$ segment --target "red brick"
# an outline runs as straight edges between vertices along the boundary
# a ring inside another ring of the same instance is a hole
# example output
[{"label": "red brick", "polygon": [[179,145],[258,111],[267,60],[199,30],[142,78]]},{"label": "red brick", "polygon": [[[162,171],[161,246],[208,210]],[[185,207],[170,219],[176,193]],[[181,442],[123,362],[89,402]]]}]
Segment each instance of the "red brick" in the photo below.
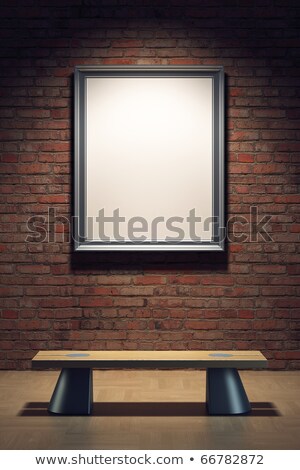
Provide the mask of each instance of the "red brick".
[{"label": "red brick", "polygon": [[37,174],[49,174],[50,172],[50,166],[47,164],[40,164],[34,163],[36,164],[23,164],[18,166],[18,173],[23,174],[30,174],[28,175]]},{"label": "red brick", "polygon": [[23,109],[18,109],[17,111],[17,115],[23,118],[31,118],[29,119],[35,118],[40,119],[49,118],[50,116],[50,110],[46,109],[39,109],[29,108],[25,108]]},{"label": "red brick", "polygon": [[[130,296],[140,296],[138,297],[147,296],[152,296],[154,292],[154,287],[146,286],[148,287],[140,287],[133,286],[135,287],[123,287],[119,289],[119,295]],[[155,288],[155,294],[156,292],[159,296],[159,288],[157,288],[156,290]]]},{"label": "red brick", "polygon": [[1,161],[5,163],[14,163],[18,162],[18,155],[16,154],[4,154],[4,152],[1,156]]},{"label": "red brick", "polygon": [[254,272],[258,273],[275,274],[281,274],[286,272],[286,266],[284,265],[278,265],[274,264],[272,265],[259,265],[253,266]]},{"label": "red brick", "polygon": [[231,321],[221,321],[219,322],[219,326],[221,329],[228,330],[248,330],[252,329],[252,324],[250,321],[246,320],[242,320],[238,319],[239,320]]},{"label": "red brick", "polygon": [[237,131],[229,134],[229,141],[247,141],[258,140],[259,136],[258,132],[252,131]]},{"label": "red brick", "polygon": [[162,320],[164,321],[155,322],[155,329],[162,330],[160,329],[165,330],[181,329],[182,327],[182,321],[178,320]]},{"label": "red brick", "polygon": [[[102,60],[103,65],[132,65],[136,62],[135,61],[131,59],[117,58],[106,58]],[[89,61],[88,61],[89,63],[91,62]]]},{"label": "red brick", "polygon": [[134,284],[139,285],[157,285],[164,284],[166,283],[166,279],[164,276],[152,275],[144,275],[142,276],[138,276],[133,279]]},{"label": "red brick", "polygon": [[294,204],[300,204],[300,195],[296,194],[291,194],[289,195],[282,195],[274,197],[274,202],[276,203],[283,204],[281,203]]},{"label": "red brick", "polygon": [[230,286],[234,284],[234,280],[231,276],[225,275],[210,275],[212,276],[207,276],[201,277],[201,283],[204,285],[213,285]]},{"label": "red brick", "polygon": [[196,321],[190,320],[184,322],[184,326],[186,329],[197,330],[208,330],[210,329],[215,330],[217,326],[217,323],[214,321],[200,321],[194,320]]},{"label": "red brick", "polygon": [[22,295],[23,291],[24,290],[20,287],[16,286],[11,286],[7,287],[0,287],[0,296],[3,297],[16,297]]},{"label": "red brick", "polygon": [[163,57],[182,57],[187,55],[187,49],[175,48],[158,48],[156,52],[158,58]]},{"label": "red brick", "polygon": [[256,320],[253,324],[253,328],[257,330],[277,330],[286,329],[288,323],[284,320]]},{"label": "red brick", "polygon": [[50,272],[50,266],[44,265],[20,265],[16,267],[19,273],[25,274],[27,273],[30,274],[46,274]]},{"label": "red brick", "polygon": [[113,299],[110,297],[84,297],[80,299],[80,306],[83,307],[95,307],[108,306],[112,306],[113,304]]},{"label": "red brick", "polygon": [[146,40],[144,43],[145,47],[156,48],[162,48],[176,47],[176,45],[177,41],[174,39],[149,39],[151,40]]},{"label": "red brick", "polygon": [[10,310],[3,310],[1,316],[4,319],[14,319],[18,318],[18,311]]},{"label": "red brick", "polygon": [[230,164],[230,170],[231,174],[246,174],[251,173],[251,165],[244,163],[240,163],[236,164]]},{"label": "red brick", "polygon": [[285,110],[278,109],[274,109],[263,108],[259,109],[254,110],[254,114],[256,117],[263,118],[272,118],[276,119],[280,118],[284,118],[286,114]]},{"label": "red brick", "polygon": [[[66,119],[71,118],[71,113],[69,108],[61,108],[63,109],[57,108],[59,109],[52,109],[51,112],[51,117],[54,119]],[[61,126],[61,123],[60,124]]]},{"label": "red brick", "polygon": [[67,308],[65,307],[61,309],[41,309],[38,314],[38,318],[60,319],[73,318],[82,317],[82,314],[81,309],[77,308]]},{"label": "red brick", "polygon": [[289,265],[291,266],[287,266],[287,271],[289,275],[293,275],[300,274],[300,265]]},{"label": "red brick", "polygon": [[74,296],[75,295],[95,295],[100,296],[114,295],[119,294],[119,288],[111,287],[78,287],[73,289]]},{"label": "red brick", "polygon": [[121,39],[123,40],[118,40],[112,41],[111,45],[112,47],[123,48],[128,48],[143,47],[143,41],[139,40]]},{"label": "red brick", "polygon": [[70,196],[65,194],[57,195],[52,195],[48,194],[48,195],[39,196],[37,199],[38,202],[44,204],[42,203],[51,204],[58,204],[65,203],[69,202],[70,198]]},{"label": "red brick", "polygon": [[18,328],[21,330],[48,330],[50,327],[50,322],[46,320],[20,320],[18,323]]},{"label": "red brick", "polygon": [[185,284],[190,285],[188,284],[195,285],[193,284],[197,285],[200,284],[200,276],[196,275],[186,275],[182,274],[184,275],[169,276],[168,279],[169,283],[174,284]]},{"label": "red brick", "polygon": [[244,154],[238,154],[237,157],[238,162],[243,163],[253,163],[254,161],[254,155]]},{"label": "red brick", "polygon": [[42,307],[49,308],[51,307],[56,308],[60,308],[62,309],[66,307],[72,307],[76,305],[77,305],[77,299],[75,298],[54,297],[50,297],[48,298],[44,298],[39,301],[39,305]]},{"label": "red brick", "polygon": [[169,61],[170,65],[200,65],[200,61],[201,62],[198,58],[191,58],[187,57],[189,58],[171,58]]},{"label": "red brick", "polygon": [[98,275],[100,274],[96,275],[94,281],[97,286],[97,284],[110,285],[126,285],[131,283],[131,276],[126,274],[122,275],[110,275],[112,274],[106,275]]},{"label": "red brick", "polygon": [[44,152],[63,152],[70,151],[71,147],[71,144],[68,142],[49,142],[45,143],[41,143],[39,147],[40,150]]},{"label": "red brick", "polygon": [[115,306],[124,307],[140,307],[145,305],[145,300],[142,298],[114,298],[113,301],[113,305]]}]

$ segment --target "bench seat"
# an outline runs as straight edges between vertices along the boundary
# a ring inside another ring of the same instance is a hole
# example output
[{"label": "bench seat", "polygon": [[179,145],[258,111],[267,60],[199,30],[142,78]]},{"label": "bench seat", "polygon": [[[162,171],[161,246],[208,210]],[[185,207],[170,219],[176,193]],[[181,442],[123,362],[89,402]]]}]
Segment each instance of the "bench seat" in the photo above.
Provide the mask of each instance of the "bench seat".
[{"label": "bench seat", "polygon": [[197,369],[207,369],[206,384],[206,398],[208,413],[214,415],[229,415],[250,413],[251,407],[239,375],[237,369],[267,368],[267,360],[260,351],[151,351],[68,351],[39,351],[32,360],[32,369],[53,369],[58,368],[62,369],[48,408],[49,413],[71,415],[89,415],[92,409],[93,397],[92,372],[93,368],[104,369],[182,369],[192,368]]},{"label": "bench seat", "polygon": [[32,360],[32,366],[34,369],[70,368],[105,368],[103,369],[126,368],[142,369],[151,368],[174,368],[178,369],[193,368],[233,368],[244,369],[263,368],[267,366],[267,359],[258,351],[178,351],[133,351],[129,351],[40,351]]}]

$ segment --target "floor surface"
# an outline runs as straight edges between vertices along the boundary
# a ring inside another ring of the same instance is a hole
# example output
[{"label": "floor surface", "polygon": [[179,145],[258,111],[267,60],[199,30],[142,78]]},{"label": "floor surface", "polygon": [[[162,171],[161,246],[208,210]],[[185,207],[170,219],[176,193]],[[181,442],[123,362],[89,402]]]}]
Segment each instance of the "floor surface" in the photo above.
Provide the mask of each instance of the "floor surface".
[{"label": "floor surface", "polygon": [[262,371],[241,371],[240,374],[253,409],[250,416],[208,416],[205,407],[205,371],[183,370],[165,371],[161,370],[135,371],[110,371],[94,371],[94,407],[92,416],[55,416],[47,414],[47,406],[59,374],[59,371],[0,371],[0,449],[147,449],[151,450],[206,449],[300,449],[300,372]]}]

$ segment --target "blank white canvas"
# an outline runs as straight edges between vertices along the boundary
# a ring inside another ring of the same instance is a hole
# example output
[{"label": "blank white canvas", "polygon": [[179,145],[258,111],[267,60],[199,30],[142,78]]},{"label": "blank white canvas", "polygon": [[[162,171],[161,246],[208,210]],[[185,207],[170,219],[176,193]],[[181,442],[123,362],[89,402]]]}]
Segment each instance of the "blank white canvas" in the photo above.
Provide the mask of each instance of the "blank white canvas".
[{"label": "blank white canvas", "polygon": [[[171,78],[119,78],[88,77],[86,83],[86,139],[87,143],[86,154],[86,215],[93,218],[93,238],[97,240],[98,228],[96,219],[99,210],[104,209],[105,215],[111,216],[114,210],[119,208],[121,216],[126,217],[126,222],[132,217],[140,216],[145,218],[150,225],[155,217],[162,216],[166,219],[175,216],[184,218],[184,223],[178,224],[185,232],[185,240],[190,241],[189,226],[186,219],[191,209],[195,209],[196,216],[201,216],[202,221],[212,216],[213,173],[212,162],[213,143],[212,110],[212,78]],[[158,240],[165,240],[167,236],[177,236],[166,228],[166,224],[158,223]],[[211,240],[211,230],[204,232],[202,223],[197,225],[197,235],[204,240]],[[105,225],[105,234],[114,241],[112,223]],[[127,239],[127,223],[122,223],[120,234]],[[152,233],[145,233],[150,242]]]}]

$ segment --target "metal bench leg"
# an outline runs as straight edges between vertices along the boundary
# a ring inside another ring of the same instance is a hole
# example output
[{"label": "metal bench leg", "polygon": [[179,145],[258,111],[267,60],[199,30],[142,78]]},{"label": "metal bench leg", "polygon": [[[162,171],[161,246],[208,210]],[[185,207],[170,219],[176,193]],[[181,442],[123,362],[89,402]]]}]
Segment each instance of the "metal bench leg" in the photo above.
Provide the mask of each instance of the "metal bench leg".
[{"label": "metal bench leg", "polygon": [[233,368],[207,368],[206,385],[206,403],[209,415],[232,415],[249,413],[251,411],[251,407],[237,369]]},{"label": "metal bench leg", "polygon": [[92,369],[86,368],[64,368],[61,372],[49,404],[48,411],[51,413],[65,415],[89,415],[91,412],[93,401],[93,392]]}]

